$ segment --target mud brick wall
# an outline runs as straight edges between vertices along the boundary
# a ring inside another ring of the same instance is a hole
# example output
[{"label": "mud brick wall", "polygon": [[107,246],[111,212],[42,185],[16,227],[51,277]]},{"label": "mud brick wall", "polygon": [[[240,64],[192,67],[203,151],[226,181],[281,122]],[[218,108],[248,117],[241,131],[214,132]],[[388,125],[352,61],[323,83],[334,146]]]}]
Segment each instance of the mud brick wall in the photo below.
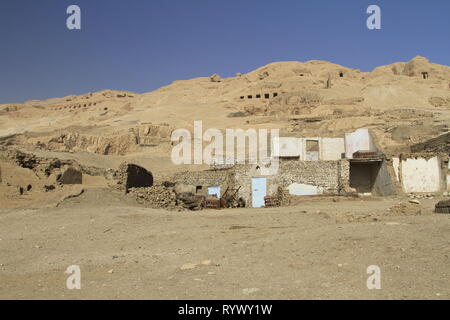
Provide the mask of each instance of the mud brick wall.
[{"label": "mud brick wall", "polygon": [[272,179],[273,182],[285,188],[294,183],[311,185],[324,188],[324,194],[338,194],[343,185],[343,180],[348,180],[348,175],[349,169],[347,161],[282,161],[280,164],[280,173]]},{"label": "mud brick wall", "polygon": [[197,187],[197,186],[201,186],[203,191],[207,193],[207,188],[213,186],[220,186],[222,195],[230,184],[230,172],[227,170],[205,170],[207,171],[190,172],[186,172],[178,173],[173,176],[173,182],[175,182]]}]

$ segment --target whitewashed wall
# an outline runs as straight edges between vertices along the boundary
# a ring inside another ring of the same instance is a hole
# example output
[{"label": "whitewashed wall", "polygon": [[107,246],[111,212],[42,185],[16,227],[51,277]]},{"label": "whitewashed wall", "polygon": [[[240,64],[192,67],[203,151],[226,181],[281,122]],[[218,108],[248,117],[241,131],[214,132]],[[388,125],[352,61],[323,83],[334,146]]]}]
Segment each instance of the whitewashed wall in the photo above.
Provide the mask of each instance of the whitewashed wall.
[{"label": "whitewashed wall", "polygon": [[323,160],[340,160],[342,157],[342,153],[345,153],[345,139],[343,138],[321,138],[320,141],[320,159]]},{"label": "whitewashed wall", "polygon": [[401,160],[401,175],[404,191],[408,193],[433,192],[439,192],[441,189],[441,173],[440,160],[437,156],[428,160],[423,158]]},{"label": "whitewashed wall", "polygon": [[299,157],[301,153],[302,146],[301,145],[301,141],[299,138],[291,137],[274,137],[273,141],[274,149],[273,147],[274,152],[274,156],[279,157]]},{"label": "whitewashed wall", "polygon": [[345,142],[346,156],[348,159],[352,159],[355,152],[362,150],[376,150],[371,136],[368,129],[361,128],[363,129],[359,129],[352,133],[345,133]]},{"label": "whitewashed wall", "polygon": [[447,191],[450,192],[450,160],[448,166],[447,182]]}]

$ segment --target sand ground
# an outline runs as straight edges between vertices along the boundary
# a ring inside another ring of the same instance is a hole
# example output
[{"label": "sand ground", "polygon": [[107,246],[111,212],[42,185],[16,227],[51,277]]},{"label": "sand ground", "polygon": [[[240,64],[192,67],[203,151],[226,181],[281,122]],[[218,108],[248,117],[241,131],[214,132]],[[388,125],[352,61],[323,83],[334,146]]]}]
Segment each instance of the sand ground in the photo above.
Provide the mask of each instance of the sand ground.
[{"label": "sand ground", "polygon": [[[106,188],[88,188],[81,196],[67,200],[55,208],[35,209],[0,209],[0,299],[353,299],[450,299],[450,215],[431,213],[435,200],[421,200],[422,215],[414,216],[388,215],[389,209],[403,200],[398,198],[360,199],[333,198],[311,199],[292,207],[249,209],[206,210],[201,212],[171,212],[139,206],[130,198]],[[67,290],[65,269],[71,265],[79,265],[81,269],[81,290]],[[366,268],[375,264],[381,268],[381,290],[368,290],[366,283],[368,276]],[[363,218],[369,213],[377,214],[379,219]],[[342,217],[364,217],[357,222]]]}]

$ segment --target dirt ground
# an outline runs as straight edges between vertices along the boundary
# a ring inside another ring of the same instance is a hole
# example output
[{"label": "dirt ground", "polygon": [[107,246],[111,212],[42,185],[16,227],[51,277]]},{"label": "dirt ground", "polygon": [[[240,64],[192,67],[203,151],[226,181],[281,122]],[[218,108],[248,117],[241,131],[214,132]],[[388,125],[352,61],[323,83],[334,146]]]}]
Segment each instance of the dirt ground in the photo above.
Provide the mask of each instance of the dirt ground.
[{"label": "dirt ground", "polygon": [[[198,212],[174,212],[145,208],[136,204],[132,199],[106,188],[88,188],[81,196],[66,200],[57,207],[41,209],[0,209],[0,299],[291,299],[450,299],[450,215],[431,213],[436,200],[421,200],[419,204],[407,204],[419,207],[420,215],[404,215],[401,210],[394,209],[405,199],[395,198],[363,199],[338,198],[308,199],[296,206],[276,208],[209,210]],[[381,290],[369,290],[366,285],[367,267],[375,264],[381,268]],[[81,290],[68,290],[66,268],[77,264],[81,269]]]}]

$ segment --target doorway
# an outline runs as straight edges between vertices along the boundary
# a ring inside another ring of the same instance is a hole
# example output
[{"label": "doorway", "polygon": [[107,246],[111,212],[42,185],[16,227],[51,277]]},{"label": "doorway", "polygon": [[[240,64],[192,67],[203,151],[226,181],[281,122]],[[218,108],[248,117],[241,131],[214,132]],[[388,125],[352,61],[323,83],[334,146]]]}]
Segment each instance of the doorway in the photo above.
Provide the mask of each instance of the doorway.
[{"label": "doorway", "polygon": [[217,196],[215,197],[220,198],[221,194],[220,193],[220,186],[211,186],[213,187],[208,187],[208,195],[211,196]]},{"label": "doorway", "polygon": [[267,179],[265,178],[252,178],[252,206],[253,208],[257,208],[264,207],[265,205],[264,197],[266,196],[267,188]]}]

